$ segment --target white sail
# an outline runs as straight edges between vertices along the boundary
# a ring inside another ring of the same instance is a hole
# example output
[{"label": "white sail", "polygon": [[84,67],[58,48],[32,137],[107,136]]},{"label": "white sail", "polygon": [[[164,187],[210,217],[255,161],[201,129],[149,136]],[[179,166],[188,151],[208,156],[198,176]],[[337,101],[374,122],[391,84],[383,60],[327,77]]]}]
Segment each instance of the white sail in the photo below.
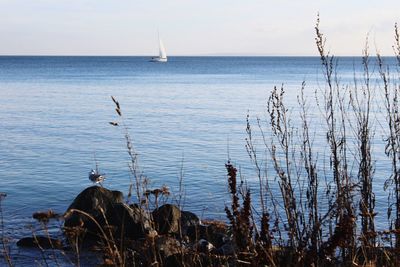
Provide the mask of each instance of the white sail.
[{"label": "white sail", "polygon": [[160,37],[161,36],[158,36],[159,42],[159,56],[157,57],[152,57],[150,60],[150,62],[167,62],[167,56],[165,48],[163,43]]},{"label": "white sail", "polygon": [[167,56],[165,48],[161,39],[159,39],[159,57],[163,59],[166,59],[167,57]]}]

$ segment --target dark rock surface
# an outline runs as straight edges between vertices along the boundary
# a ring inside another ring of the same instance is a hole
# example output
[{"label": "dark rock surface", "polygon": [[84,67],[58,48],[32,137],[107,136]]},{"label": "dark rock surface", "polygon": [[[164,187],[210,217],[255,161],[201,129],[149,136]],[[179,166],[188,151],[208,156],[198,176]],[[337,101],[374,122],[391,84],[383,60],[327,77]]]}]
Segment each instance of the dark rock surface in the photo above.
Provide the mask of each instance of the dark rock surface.
[{"label": "dark rock surface", "polygon": [[143,238],[151,229],[151,222],[147,212],[142,209],[136,205],[128,205],[124,203],[118,203],[113,205],[113,209],[112,209],[107,212],[107,216],[109,224],[115,227],[117,237],[123,236],[129,239],[134,239]]},{"label": "dark rock surface", "polygon": [[[67,210],[64,226],[67,227],[81,226],[91,231],[97,232],[97,227],[93,221],[94,218],[100,225],[103,225],[105,222],[104,218],[108,211],[113,209],[113,205],[123,202],[123,194],[119,191],[111,191],[107,189],[97,186],[93,186],[86,189],[79,194],[74,200]],[[82,213],[76,212],[68,213],[72,210],[77,210],[82,211],[88,214],[93,217],[92,219]]]},{"label": "dark rock surface", "polygon": [[161,257],[166,258],[170,256],[178,253],[181,252],[182,248],[180,242],[176,239],[171,237],[165,236],[161,236],[156,239],[155,245],[156,243],[156,248]]},{"label": "dark rock surface", "polygon": [[152,213],[156,229],[160,234],[172,234],[179,235],[181,234],[186,235],[186,233],[191,226],[195,226],[200,224],[200,220],[194,213],[187,211],[181,211],[176,205],[166,204],[154,210]]},{"label": "dark rock surface", "polygon": [[226,229],[221,228],[216,226],[217,225],[210,224],[212,225],[193,225],[189,227],[187,231],[187,235],[191,241],[194,241],[202,239],[206,240],[212,243],[214,246],[219,247],[225,244],[229,239],[226,233]]},{"label": "dark rock surface", "polygon": [[154,210],[152,213],[156,229],[157,230],[159,234],[179,234],[180,232],[181,211],[180,210],[177,206],[169,204],[166,204]]},{"label": "dark rock surface", "polygon": [[113,191],[97,186],[93,186],[86,189],[79,194],[66,211],[64,227],[69,228],[79,227],[85,230],[88,237],[93,239],[104,238],[102,230],[106,233],[110,232],[103,230],[110,226],[116,238],[117,237],[122,237],[130,239],[135,239],[144,237],[147,232],[151,230],[150,220],[144,211],[135,205],[129,206],[123,203],[123,194],[119,191]]},{"label": "dark rock surface", "polygon": [[197,226],[200,224],[200,220],[197,215],[189,211],[181,211],[181,220],[182,234],[187,236],[188,230],[191,227]]}]

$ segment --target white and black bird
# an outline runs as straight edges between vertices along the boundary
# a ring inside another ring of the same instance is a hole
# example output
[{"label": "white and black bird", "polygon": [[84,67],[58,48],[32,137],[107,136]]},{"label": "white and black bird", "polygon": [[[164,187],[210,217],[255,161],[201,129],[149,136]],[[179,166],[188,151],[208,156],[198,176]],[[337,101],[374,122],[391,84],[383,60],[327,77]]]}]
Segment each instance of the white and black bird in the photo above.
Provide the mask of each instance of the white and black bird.
[{"label": "white and black bird", "polygon": [[92,169],[90,173],[89,171],[89,180],[92,181],[92,182],[98,184],[96,183],[101,183],[105,180],[105,176],[101,174],[100,175],[96,169],[96,171]]}]

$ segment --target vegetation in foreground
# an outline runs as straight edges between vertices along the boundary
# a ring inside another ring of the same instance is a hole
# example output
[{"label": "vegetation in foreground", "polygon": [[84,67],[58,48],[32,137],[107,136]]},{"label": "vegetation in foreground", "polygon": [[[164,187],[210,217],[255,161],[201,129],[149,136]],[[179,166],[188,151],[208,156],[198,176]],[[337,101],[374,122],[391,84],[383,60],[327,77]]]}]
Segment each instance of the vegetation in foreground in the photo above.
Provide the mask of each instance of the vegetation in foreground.
[{"label": "vegetation in foreground", "polygon": [[[137,154],[123,118],[119,102],[113,97],[119,120],[110,124],[123,129],[130,158],[131,185],[125,202],[121,192],[110,191],[101,187],[88,188],[78,196],[64,215],[60,216],[50,212],[36,213],[35,217],[45,230],[50,219],[64,219],[64,240],[53,239],[50,235],[34,236],[30,244],[39,248],[43,256],[43,265],[59,265],[56,260],[50,263],[46,256],[48,251],[73,251],[74,258],[64,253],[70,260],[71,265],[80,265],[80,252],[86,248],[96,248],[101,256],[99,264],[106,266],[379,266],[398,266],[400,262],[400,146],[399,71],[392,74],[379,53],[373,58],[369,57],[368,37],[362,56],[363,75],[359,82],[355,77],[354,84],[342,84],[336,72],[337,61],[325,48],[325,40],[320,30],[318,18],[316,26],[316,43],[326,84],[316,93],[317,103],[323,118],[328,154],[322,166],[318,148],[314,142],[308,100],[304,93],[306,83],[302,85],[298,98],[299,123],[294,124],[284,98],[284,88],[273,88],[267,102],[268,121],[257,119],[255,131],[248,115],[246,148],[259,182],[258,199],[252,198],[254,194],[238,174],[237,169],[229,161],[226,165],[228,187],[232,201],[225,207],[227,222],[201,222],[194,214],[180,210],[180,205],[159,205],[169,193],[167,187],[151,190],[147,188],[148,182],[138,166]],[[388,194],[387,218],[388,226],[386,230],[378,230],[375,225],[376,218],[374,184],[375,161],[373,157],[374,129],[379,126],[384,128],[386,133],[384,153],[391,163],[391,174],[385,182],[385,189]],[[378,125],[372,114],[376,98],[381,94],[386,120]],[[6,238],[2,230],[2,250],[5,264],[14,266]],[[399,30],[395,24],[393,49],[400,68],[400,43]],[[270,160],[266,162],[256,146],[260,144]],[[371,71],[371,60],[376,60],[377,73]],[[274,176],[267,172],[268,168],[274,170]],[[379,80],[371,79],[377,74]],[[6,196],[1,193],[0,201]],[[130,204],[133,198],[137,204]]]}]

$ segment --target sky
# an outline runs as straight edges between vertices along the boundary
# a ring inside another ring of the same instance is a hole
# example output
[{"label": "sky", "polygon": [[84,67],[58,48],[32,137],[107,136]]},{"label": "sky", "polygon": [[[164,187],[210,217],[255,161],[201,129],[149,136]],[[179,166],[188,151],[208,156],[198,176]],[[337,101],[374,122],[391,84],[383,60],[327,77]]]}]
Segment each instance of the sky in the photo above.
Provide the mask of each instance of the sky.
[{"label": "sky", "polygon": [[157,32],[159,32],[169,55],[227,55],[316,56],[317,52],[314,39],[317,14],[320,13],[320,28],[327,39],[326,46],[332,54],[341,56],[360,55],[368,34],[372,55],[378,49],[382,55],[392,55],[392,46],[394,42],[394,24],[400,21],[400,0],[363,0],[282,0],[278,1],[262,0],[84,0],[0,0],[0,55],[154,55],[158,53],[158,41]]}]

